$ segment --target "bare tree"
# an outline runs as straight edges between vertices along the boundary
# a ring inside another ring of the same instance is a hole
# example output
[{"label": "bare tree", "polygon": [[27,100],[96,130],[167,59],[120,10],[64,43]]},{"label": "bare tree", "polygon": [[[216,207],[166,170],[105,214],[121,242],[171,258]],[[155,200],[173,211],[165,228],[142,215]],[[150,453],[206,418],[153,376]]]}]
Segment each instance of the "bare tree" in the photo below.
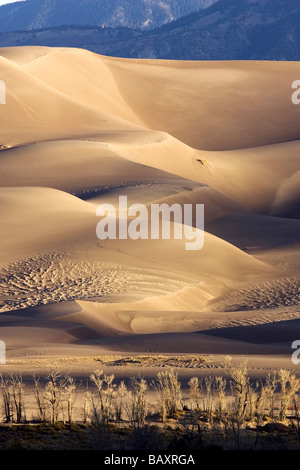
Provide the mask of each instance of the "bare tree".
[{"label": "bare tree", "polygon": [[45,422],[46,420],[46,412],[47,404],[45,398],[45,394],[41,392],[40,385],[40,377],[35,377],[37,376],[33,375],[34,385],[34,396],[38,407],[39,417],[39,418],[41,422]]},{"label": "bare tree", "polygon": [[90,398],[89,407],[89,417],[91,425],[98,433],[102,434],[103,429],[105,425],[102,414],[99,408],[99,401],[95,401],[95,397],[92,393],[89,398]]},{"label": "bare tree", "polygon": [[26,420],[25,410],[24,389],[24,384],[23,382],[21,373],[15,375],[11,375],[10,381],[11,385],[11,392],[15,410],[16,414],[16,419],[17,423],[21,423],[21,422]]},{"label": "bare tree", "polygon": [[87,391],[86,391],[84,395],[83,410],[83,422],[86,423],[89,421],[90,421],[91,407],[92,400],[92,396],[91,392]]},{"label": "bare tree", "polygon": [[280,411],[279,416],[280,422],[286,418],[288,406],[292,403],[294,398],[296,394],[300,388],[300,379],[296,378],[297,377],[289,372],[289,371],[281,369],[278,374],[280,387]]},{"label": "bare tree", "polygon": [[298,441],[299,447],[300,449],[300,401],[299,396],[294,396],[293,401],[293,407],[294,415],[290,417],[289,418],[292,428],[294,431],[296,435]]},{"label": "bare tree", "polygon": [[182,408],[181,399],[181,386],[178,380],[178,374],[176,374],[172,368],[168,371],[164,372],[160,372],[157,374],[157,378],[152,384],[153,388],[158,392],[160,405],[160,411],[162,418],[164,422],[167,416],[174,418],[178,410]]},{"label": "bare tree", "polygon": [[192,377],[189,381],[188,383],[189,387],[189,392],[191,407],[192,410],[197,409],[199,409],[200,390],[199,387],[199,379],[196,377]]},{"label": "bare tree", "polygon": [[212,422],[213,404],[214,398],[213,389],[213,385],[214,381],[213,377],[205,377],[204,380],[205,399],[204,404],[204,410],[205,410],[207,414],[208,422],[210,423]]},{"label": "bare tree", "polygon": [[92,374],[91,374],[90,378],[97,388],[99,403],[100,412],[102,417],[102,421],[107,422],[113,418],[113,400],[116,393],[116,386],[117,385],[113,384],[114,379],[114,375],[105,375],[102,370],[97,370]]},{"label": "bare tree", "polygon": [[266,392],[267,392],[263,382],[261,380],[256,382],[255,405],[254,410],[254,414],[257,426],[261,424],[263,420],[264,411],[265,411],[266,396]]},{"label": "bare tree", "polygon": [[145,379],[140,377],[132,377],[130,382],[132,389],[128,395],[129,399],[129,403],[127,405],[127,412],[128,418],[134,428],[137,429],[141,428],[144,425],[147,412],[148,401],[147,400],[146,393],[148,389],[147,383]]},{"label": "bare tree", "polygon": [[220,376],[219,376],[215,378],[215,385],[216,405],[216,409],[219,421],[222,421],[223,417],[224,410],[225,404],[224,405],[225,397],[225,393],[227,382],[225,378]]},{"label": "bare tree", "polygon": [[44,399],[49,403],[50,407],[50,419],[52,423],[56,423],[57,421],[62,407],[63,395],[68,378],[69,377],[63,377],[59,371],[55,370],[49,373],[47,377],[48,381],[46,385]]},{"label": "bare tree", "polygon": [[14,415],[13,414],[13,402],[11,385],[8,379],[1,374],[0,377],[0,386],[2,394],[3,402],[3,407],[5,419],[5,423],[9,423],[14,420],[13,419]]},{"label": "bare tree", "polygon": [[232,358],[228,357],[230,358],[226,358],[225,367],[225,372],[229,375],[230,379],[230,384],[232,392],[235,402],[235,414],[240,422],[240,419],[245,417],[246,410],[248,402],[248,398],[250,383],[248,375],[248,368],[247,361],[243,360],[236,368],[232,364]]},{"label": "bare tree", "polygon": [[125,384],[124,381],[121,381],[116,391],[115,400],[115,412],[116,418],[119,422],[120,421],[122,420],[122,416],[125,405],[125,400],[129,393]]},{"label": "bare tree", "polygon": [[68,377],[65,385],[65,389],[67,397],[67,411],[68,421],[70,424],[73,420],[74,407],[77,395],[77,386],[76,382],[72,377]]},{"label": "bare tree", "polygon": [[278,378],[277,373],[273,370],[272,374],[268,373],[265,383],[266,403],[268,414],[272,419],[274,419],[275,407],[275,393],[277,389],[278,385]]}]

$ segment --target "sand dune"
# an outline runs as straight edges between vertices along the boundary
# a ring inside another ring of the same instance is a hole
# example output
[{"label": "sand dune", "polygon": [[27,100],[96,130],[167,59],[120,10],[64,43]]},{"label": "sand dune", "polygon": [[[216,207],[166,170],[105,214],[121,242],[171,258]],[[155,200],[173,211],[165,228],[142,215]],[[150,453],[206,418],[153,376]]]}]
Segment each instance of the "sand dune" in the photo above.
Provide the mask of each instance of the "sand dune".
[{"label": "sand dune", "polygon": [[16,186],[36,186],[49,187],[75,193],[86,192],[91,193],[102,188],[107,190],[111,188],[139,184],[147,184],[160,182],[165,184],[170,180],[176,179],[173,175],[147,166],[129,161],[112,150],[105,144],[99,142],[85,141],[64,140],[60,141],[41,142],[13,148],[1,153],[1,164],[2,170],[0,178],[1,187]]},{"label": "sand dune", "polygon": [[[30,47],[0,49],[1,78],[7,85],[7,104],[0,107],[0,200],[2,220],[0,231],[0,339],[6,340],[14,354],[34,348],[43,355],[43,347],[55,354],[73,354],[77,347],[82,351],[151,351],[188,352],[247,354],[288,354],[288,347],[280,342],[275,324],[297,321],[299,300],[300,180],[299,138],[300,134],[299,108],[291,103],[291,84],[300,72],[299,63],[253,62],[187,62],[121,59],[105,57],[78,49]],[[205,240],[203,249],[192,252],[185,250],[185,240],[99,240],[96,236],[96,207],[103,203],[117,204],[120,195],[127,195],[129,203],[160,204],[205,204]],[[258,351],[251,341],[252,328],[266,325],[268,338]]]},{"label": "sand dune", "polygon": [[0,189],[0,197],[2,209],[3,224],[1,226],[1,262],[9,262],[21,256],[25,258],[41,251],[61,246],[65,242],[71,243],[70,234],[75,239],[82,237],[82,233],[91,231],[93,224],[90,219],[94,216],[94,208],[91,204],[84,202],[69,194],[48,188],[29,187],[25,188],[14,187]]},{"label": "sand dune", "polygon": [[[131,60],[105,58],[122,93],[137,115],[141,116],[150,128],[158,128],[176,137],[194,148],[209,150],[225,150],[248,147],[253,147],[299,139],[299,112],[291,101],[291,85],[299,71],[300,63],[252,62],[215,62]],[[283,126],[282,116],[285,117]],[[272,80],[276,75],[276,81]]]},{"label": "sand dune", "polygon": [[[1,135],[4,143],[4,148],[30,142],[57,139],[69,138],[75,135],[85,135],[89,133],[95,133],[100,129],[133,128],[132,124],[115,115],[110,115],[106,110],[93,107],[79,101],[51,86],[26,70],[25,65],[21,66],[13,61],[1,56],[1,71],[3,80],[10,85],[7,91],[7,100],[8,106],[0,111],[4,118]],[[70,69],[69,77],[65,77],[70,84],[72,73]],[[32,60],[38,60],[44,56],[39,56]]]}]

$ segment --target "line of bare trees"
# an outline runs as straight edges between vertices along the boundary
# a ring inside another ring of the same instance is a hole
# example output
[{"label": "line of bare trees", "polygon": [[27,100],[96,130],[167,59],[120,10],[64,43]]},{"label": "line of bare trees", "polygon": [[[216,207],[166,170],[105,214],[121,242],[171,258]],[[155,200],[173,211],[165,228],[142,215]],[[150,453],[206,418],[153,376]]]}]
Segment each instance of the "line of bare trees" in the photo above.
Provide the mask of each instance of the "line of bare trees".
[{"label": "line of bare trees", "polygon": [[[144,426],[150,411],[154,414],[153,407],[149,400],[149,390],[155,391],[158,399],[155,408],[162,422],[172,419],[180,420],[185,412],[189,412],[193,423],[205,422],[212,425],[216,422],[222,423],[225,433],[228,427],[238,435],[245,422],[253,421],[258,426],[262,424],[266,417],[274,422],[288,420],[297,431],[300,445],[300,425],[299,421],[300,409],[300,379],[287,370],[269,373],[264,380],[250,381],[246,360],[235,367],[229,357],[224,364],[224,376],[199,378],[193,376],[189,381],[189,398],[184,403],[178,375],[173,369],[168,369],[157,374],[156,379],[148,383],[143,377],[132,377],[128,386],[122,381],[116,385],[114,375],[107,375],[100,369],[90,375],[87,390],[83,390],[83,384],[78,382],[69,375],[65,375],[57,371],[51,371],[46,378],[46,384],[43,384],[40,377],[33,376],[33,389],[37,412],[36,421],[55,423],[59,420],[70,423],[74,421],[74,409],[77,396],[79,392],[83,393],[82,420],[98,428],[112,421],[129,423],[135,430]],[[2,396],[2,420],[7,423],[19,423],[26,422],[25,387],[21,374],[13,374],[9,376],[0,375],[0,392]]]}]

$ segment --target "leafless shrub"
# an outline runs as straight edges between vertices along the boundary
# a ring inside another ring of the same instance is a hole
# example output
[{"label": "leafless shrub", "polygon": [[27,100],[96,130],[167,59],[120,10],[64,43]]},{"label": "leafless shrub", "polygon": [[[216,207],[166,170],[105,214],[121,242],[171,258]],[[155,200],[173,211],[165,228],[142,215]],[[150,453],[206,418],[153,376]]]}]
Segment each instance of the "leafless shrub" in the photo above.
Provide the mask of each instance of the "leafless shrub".
[{"label": "leafless shrub", "polygon": [[94,395],[90,395],[89,412],[89,418],[91,425],[95,431],[96,430],[98,433],[102,433],[103,428],[105,424],[103,420],[103,417],[99,407],[99,402],[96,401]]},{"label": "leafless shrub", "polygon": [[15,375],[11,375],[10,379],[11,389],[11,393],[15,411],[16,417],[16,423],[20,423],[26,420],[25,410],[24,391],[24,385],[21,373]]},{"label": "leafless shrub", "polygon": [[91,408],[92,396],[91,392],[87,391],[86,391],[84,395],[83,406],[83,422],[86,423],[90,422]]},{"label": "leafless shrub", "polygon": [[210,423],[212,422],[213,404],[214,400],[214,396],[213,387],[214,381],[213,377],[205,377],[204,380],[204,386],[203,386],[205,393],[203,403],[203,408],[206,413],[208,422]]},{"label": "leafless shrub", "polygon": [[289,371],[281,369],[278,374],[279,381],[280,387],[280,405],[279,420],[282,421],[286,418],[288,406],[292,403],[294,399],[296,394],[300,388],[300,380],[294,375],[289,372]]},{"label": "leafless shrub", "polygon": [[13,402],[11,385],[8,379],[1,374],[0,379],[0,385],[2,396],[3,402],[3,406],[5,421],[6,423],[10,423],[13,419],[14,415],[13,414]]},{"label": "leafless shrub", "polygon": [[114,375],[109,375],[103,374],[103,370],[97,370],[92,374],[91,374],[90,378],[97,388],[98,395],[99,401],[99,412],[101,413],[102,421],[107,423],[109,420],[113,419],[113,410],[114,412],[113,402],[116,392],[115,387],[117,386],[113,383],[114,379]]},{"label": "leafless shrub", "polygon": [[188,383],[189,387],[189,392],[191,407],[192,410],[197,409],[199,409],[200,394],[199,383],[199,379],[196,377],[192,377],[189,381]]},{"label": "leafless shrub", "polygon": [[237,420],[242,423],[245,416],[248,400],[250,383],[248,375],[248,368],[246,360],[242,361],[236,368],[232,364],[232,358],[228,357],[225,362],[225,372],[229,375],[230,379],[230,385],[233,397],[234,397],[234,403],[233,412]]},{"label": "leafless shrub", "polygon": [[174,373],[173,369],[165,372],[160,372],[157,374],[157,378],[152,384],[153,388],[158,392],[159,398],[159,402],[160,412],[163,422],[166,418],[168,416],[172,418],[176,417],[177,411],[182,408],[181,399],[181,386],[178,380],[178,374]]},{"label": "leafless shrub", "polygon": [[44,400],[49,403],[50,409],[50,419],[51,423],[56,423],[58,420],[60,411],[64,412],[62,407],[63,401],[63,396],[68,379],[68,377],[63,377],[59,371],[55,370],[48,373],[47,379],[49,381],[47,382],[44,395]]},{"label": "leafless shrub", "polygon": [[65,388],[67,404],[67,413],[68,421],[70,424],[73,420],[74,407],[78,391],[76,382],[72,377],[68,377],[65,384]]},{"label": "leafless shrub", "polygon": [[[256,382],[255,400],[254,403],[254,415],[256,422],[257,426],[261,424],[263,420],[265,408],[266,400],[266,395],[267,391],[265,387],[263,382],[261,380]],[[250,416],[250,420],[252,418],[251,414]]]},{"label": "leafless shrub", "polygon": [[270,418],[274,419],[275,405],[275,393],[277,389],[278,385],[278,378],[277,373],[273,371],[271,375],[269,372],[266,378],[265,385],[266,402],[267,412],[270,417]]},{"label": "leafless shrub", "polygon": [[37,404],[38,410],[38,416],[41,422],[45,422],[46,420],[46,415],[47,403],[45,399],[44,393],[41,391],[40,384],[40,377],[35,377],[37,376],[33,375],[34,387],[34,396]]},{"label": "leafless shrub", "polygon": [[148,388],[147,383],[145,379],[140,377],[132,377],[130,383],[133,391],[128,392],[128,396],[129,400],[127,404],[127,412],[128,418],[130,422],[135,429],[139,429],[144,425],[147,412],[148,400],[147,402],[146,392]]},{"label": "leafless shrub", "polygon": [[24,385],[21,373],[17,374],[12,374],[10,377],[0,376],[0,387],[2,395],[4,416],[6,423],[15,422],[20,423],[26,420],[25,410],[24,389]]},{"label": "leafless shrub", "polygon": [[300,447],[300,401],[299,396],[294,396],[293,401],[293,416],[290,416],[289,419],[291,423],[292,428],[294,431],[296,435],[297,441],[298,439],[299,449]]},{"label": "leafless shrub", "polygon": [[201,410],[197,409],[195,410],[191,410],[186,412],[180,417],[179,422],[184,431],[186,439],[190,442],[196,438],[201,441],[202,437],[202,432],[204,428],[204,424],[201,420],[202,414]]},{"label": "leafless shrub", "polygon": [[126,386],[125,385],[124,381],[121,381],[121,382],[116,391],[115,400],[115,410],[116,420],[121,421],[125,406],[125,400],[127,396],[128,398],[128,391]]},{"label": "leafless shrub", "polygon": [[225,399],[225,393],[227,382],[225,378],[220,376],[219,376],[215,378],[215,386],[216,406],[216,411],[219,421],[222,421],[224,412],[224,407],[225,407],[224,403]]}]

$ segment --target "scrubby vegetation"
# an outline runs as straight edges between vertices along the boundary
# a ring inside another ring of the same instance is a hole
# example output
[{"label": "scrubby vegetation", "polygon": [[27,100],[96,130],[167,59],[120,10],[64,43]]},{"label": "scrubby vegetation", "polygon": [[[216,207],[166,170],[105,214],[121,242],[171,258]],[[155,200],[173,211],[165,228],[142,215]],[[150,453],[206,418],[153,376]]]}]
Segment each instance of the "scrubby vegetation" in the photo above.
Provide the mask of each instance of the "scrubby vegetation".
[{"label": "scrubby vegetation", "polygon": [[[199,450],[214,446],[226,449],[300,449],[300,379],[287,370],[270,373],[262,380],[250,381],[246,360],[235,367],[227,357],[220,376],[190,377],[188,395],[184,397],[178,375],[171,366],[160,372],[150,384],[141,376],[132,377],[128,384],[116,382],[114,375],[108,375],[98,369],[91,374],[87,384],[78,383],[71,377],[56,370],[50,371],[43,383],[40,377],[33,376],[33,396],[37,413],[29,420],[26,414],[25,386],[21,374],[0,377],[0,390],[2,402],[2,424],[0,428],[0,449],[58,449],[75,449],[132,450],[139,449],[177,451]],[[80,393],[81,399],[81,419],[74,422],[74,405]]]}]

